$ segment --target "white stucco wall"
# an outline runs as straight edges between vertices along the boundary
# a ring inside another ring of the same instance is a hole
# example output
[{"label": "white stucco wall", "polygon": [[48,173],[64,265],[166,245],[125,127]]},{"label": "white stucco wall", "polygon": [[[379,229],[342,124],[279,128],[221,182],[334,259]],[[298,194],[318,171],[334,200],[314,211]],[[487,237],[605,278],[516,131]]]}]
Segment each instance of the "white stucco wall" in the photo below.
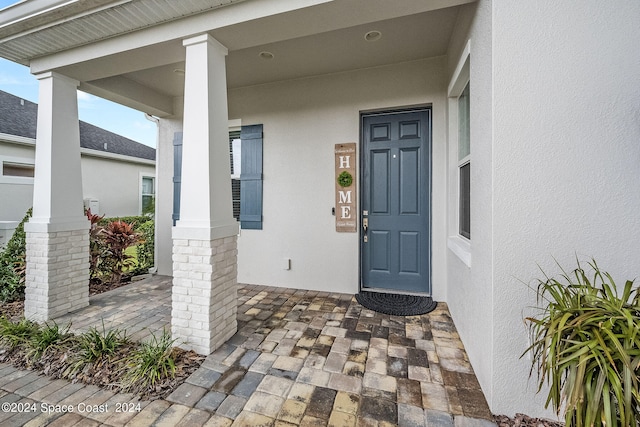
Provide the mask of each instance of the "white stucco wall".
[{"label": "white stucco wall", "polygon": [[535,383],[527,380],[530,361],[518,358],[528,343],[522,317],[535,301],[524,284],[541,275],[537,263],[550,274],[558,274],[553,257],[568,270],[574,268],[576,255],[585,261],[592,257],[620,283],[640,276],[640,240],[640,143],[640,49],[640,2],[633,0],[610,2],[574,0],[561,2],[495,1],[493,8],[493,158],[494,166],[493,225],[493,272],[494,294],[493,386],[490,403],[494,412],[512,414],[517,411],[535,415],[544,414],[542,395],[534,400]]},{"label": "white stucco wall", "polygon": [[[156,185],[156,233],[155,237],[156,251],[156,265],[158,274],[172,276],[173,272],[172,249],[173,178],[174,166],[173,154],[174,149],[173,144],[174,132],[182,132],[182,118],[162,118],[159,123],[159,135],[156,153],[157,176]],[[175,99],[179,104],[175,111],[182,111],[181,99]]]},{"label": "white stucco wall", "polygon": [[[336,233],[335,218],[330,212],[334,204],[334,143],[359,142],[359,111],[425,104],[433,104],[433,295],[442,301],[445,294],[444,250],[446,244],[444,209],[445,205],[446,155],[445,151],[446,59],[442,57],[396,65],[230,90],[229,95],[229,113],[231,119],[241,119],[243,125],[264,124],[264,177],[263,230],[242,230],[238,242],[239,281],[256,284],[352,293],[358,292],[358,233]],[[284,258],[291,258],[291,270],[284,270]]]},{"label": "white stucco wall", "polygon": [[[458,256],[448,249],[446,253],[447,285],[447,299],[455,324],[464,344],[473,367],[487,399],[491,401],[493,368],[492,364],[493,346],[492,309],[493,305],[492,236],[493,229],[492,210],[493,185],[492,178],[492,137],[493,125],[492,112],[491,1],[485,1],[465,6],[460,11],[454,32],[450,42],[448,60],[448,83],[453,78],[457,66],[463,59],[463,50],[469,44],[471,160],[471,243],[470,247],[471,267],[467,266]],[[447,226],[448,236],[458,236],[457,212],[458,208],[458,178],[456,102],[452,98],[450,104],[452,118],[449,129],[450,145],[449,150],[448,201]]]}]

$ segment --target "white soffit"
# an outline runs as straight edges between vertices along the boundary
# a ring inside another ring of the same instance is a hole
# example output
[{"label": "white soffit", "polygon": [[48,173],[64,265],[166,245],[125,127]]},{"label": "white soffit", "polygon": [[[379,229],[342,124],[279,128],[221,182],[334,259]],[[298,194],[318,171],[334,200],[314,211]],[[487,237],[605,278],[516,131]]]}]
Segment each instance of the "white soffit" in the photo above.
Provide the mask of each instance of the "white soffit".
[{"label": "white soffit", "polygon": [[[68,2],[57,8],[37,12],[31,16],[19,18],[9,22],[3,22],[8,18],[12,18],[12,8],[8,8],[0,14],[0,56],[27,65],[30,59],[69,49],[116,36],[194,15],[245,0],[132,0],[113,2],[80,0]],[[58,18],[57,22],[48,22],[45,16]],[[82,13],[78,11],[79,5],[89,8]],[[33,27],[33,23],[41,25]]]}]

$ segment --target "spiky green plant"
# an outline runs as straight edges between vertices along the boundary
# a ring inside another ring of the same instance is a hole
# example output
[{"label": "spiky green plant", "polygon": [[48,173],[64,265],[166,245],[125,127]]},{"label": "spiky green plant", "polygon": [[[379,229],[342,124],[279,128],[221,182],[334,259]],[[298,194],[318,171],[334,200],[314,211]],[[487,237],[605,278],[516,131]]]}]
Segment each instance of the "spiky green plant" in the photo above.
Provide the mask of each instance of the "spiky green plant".
[{"label": "spiky green plant", "polygon": [[158,339],[153,332],[150,341],[142,342],[137,350],[135,350],[127,360],[127,372],[125,376],[124,382],[128,388],[134,388],[143,390],[154,385],[159,381],[165,378],[174,378],[176,369],[173,345],[175,341],[168,330],[163,329],[162,335]]},{"label": "spiky green plant", "polygon": [[551,404],[558,414],[564,408],[566,425],[575,427],[590,426],[640,426],[640,394],[639,389],[640,359],[640,288],[634,286],[633,281],[626,281],[620,295],[611,274],[600,270],[593,260],[589,265],[591,269],[590,276],[580,265],[569,274],[564,270],[560,281],[546,276],[538,282],[538,304],[544,304],[538,317],[527,317],[533,344],[525,351],[533,355],[531,373],[538,371],[538,393],[547,382],[550,390],[546,402],[546,408]]},{"label": "spiky green plant", "polygon": [[24,318],[20,322],[15,323],[3,316],[0,316],[0,342],[13,348],[17,347],[18,345],[25,344],[31,340],[39,331],[39,325]]},{"label": "spiky green plant", "polygon": [[64,342],[71,340],[73,336],[69,332],[71,324],[70,323],[61,328],[56,322],[52,321],[53,322],[47,322],[33,334],[28,342],[29,350],[27,356],[32,359],[37,359],[49,348],[59,345]]},{"label": "spiky green plant", "polygon": [[108,357],[116,353],[117,349],[130,341],[125,331],[116,328],[114,329],[106,330],[103,320],[101,330],[95,327],[91,327],[88,331],[82,334],[79,338],[79,342],[80,352],[79,356],[82,364],[91,363],[103,357]]}]

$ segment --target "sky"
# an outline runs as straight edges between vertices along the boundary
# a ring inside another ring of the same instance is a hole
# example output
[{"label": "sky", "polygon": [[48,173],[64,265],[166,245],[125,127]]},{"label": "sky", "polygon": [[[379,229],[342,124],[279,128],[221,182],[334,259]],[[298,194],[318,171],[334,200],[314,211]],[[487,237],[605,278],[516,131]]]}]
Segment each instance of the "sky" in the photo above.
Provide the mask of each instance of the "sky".
[{"label": "sky", "polygon": [[[156,148],[157,125],[146,119],[144,113],[106,100],[83,92],[78,91],[78,99],[79,119],[84,121],[152,147]],[[25,66],[0,58],[0,90],[4,91],[33,102],[38,102],[38,82]]]},{"label": "sky", "polygon": [[[79,116],[81,120],[149,146],[156,148],[157,130],[157,125],[146,119],[144,113],[83,92],[78,91],[78,102]],[[0,58],[0,90],[4,91],[33,102],[38,103],[38,82],[30,73],[28,67]],[[21,2],[17,0],[0,0],[0,10],[12,4]]]}]

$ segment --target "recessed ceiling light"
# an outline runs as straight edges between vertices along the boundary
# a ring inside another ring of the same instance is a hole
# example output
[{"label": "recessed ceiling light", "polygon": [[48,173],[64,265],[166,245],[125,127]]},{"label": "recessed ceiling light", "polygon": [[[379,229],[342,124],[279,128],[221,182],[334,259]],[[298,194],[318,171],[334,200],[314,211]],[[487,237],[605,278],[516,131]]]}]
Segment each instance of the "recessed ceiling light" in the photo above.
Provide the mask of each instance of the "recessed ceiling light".
[{"label": "recessed ceiling light", "polygon": [[274,54],[271,52],[265,51],[263,51],[259,53],[259,57],[266,60],[269,60],[274,58]]},{"label": "recessed ceiling light", "polygon": [[185,74],[185,70],[181,69],[174,69],[173,72],[179,75],[183,75]]},{"label": "recessed ceiling light", "polygon": [[367,41],[375,41],[379,40],[382,36],[381,32],[376,30],[373,30],[368,32],[364,35],[364,39]]}]

